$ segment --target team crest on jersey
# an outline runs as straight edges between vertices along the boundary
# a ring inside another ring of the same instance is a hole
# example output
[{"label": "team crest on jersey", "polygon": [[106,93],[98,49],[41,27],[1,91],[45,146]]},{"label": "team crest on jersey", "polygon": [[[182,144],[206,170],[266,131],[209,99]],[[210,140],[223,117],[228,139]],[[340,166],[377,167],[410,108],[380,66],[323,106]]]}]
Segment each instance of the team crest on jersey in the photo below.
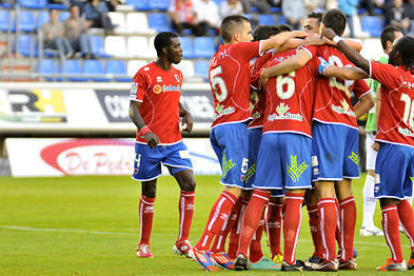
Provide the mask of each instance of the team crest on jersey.
[{"label": "team crest on jersey", "polygon": [[156,95],[157,94],[161,93],[162,89],[162,87],[158,84],[157,84],[153,87],[153,91]]},{"label": "team crest on jersey", "polygon": [[287,173],[294,183],[296,183],[298,182],[300,177],[306,170],[309,166],[309,164],[308,166],[304,160],[298,167],[297,156],[298,155],[293,156],[292,154],[291,156],[290,164],[291,165],[287,164]]},{"label": "team crest on jersey", "polygon": [[161,76],[157,76],[156,79],[157,83],[163,82],[162,81],[162,77]]},{"label": "team crest on jersey", "polygon": [[177,82],[179,83],[180,81],[179,77],[176,73],[174,76]]}]

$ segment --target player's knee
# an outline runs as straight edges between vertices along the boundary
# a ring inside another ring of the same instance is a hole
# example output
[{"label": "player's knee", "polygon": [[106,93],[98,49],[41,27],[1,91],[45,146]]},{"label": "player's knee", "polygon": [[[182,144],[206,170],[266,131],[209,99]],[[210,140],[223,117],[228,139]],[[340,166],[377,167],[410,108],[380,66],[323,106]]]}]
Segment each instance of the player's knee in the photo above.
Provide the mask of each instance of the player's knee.
[{"label": "player's knee", "polygon": [[155,198],[156,196],[156,182],[149,181],[151,182],[142,182],[142,195],[147,196],[145,197]]},{"label": "player's knee", "polygon": [[195,190],[196,186],[196,182],[194,178],[192,176],[190,179],[190,177],[186,179],[185,180],[183,184],[182,186],[181,184],[181,188],[183,191],[187,191],[190,192]]}]

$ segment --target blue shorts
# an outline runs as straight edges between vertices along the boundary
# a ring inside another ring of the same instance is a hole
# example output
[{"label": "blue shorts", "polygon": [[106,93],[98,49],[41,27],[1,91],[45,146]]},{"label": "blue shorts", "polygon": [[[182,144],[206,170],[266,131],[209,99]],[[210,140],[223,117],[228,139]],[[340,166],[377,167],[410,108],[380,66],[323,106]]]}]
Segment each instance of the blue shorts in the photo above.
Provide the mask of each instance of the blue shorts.
[{"label": "blue shorts", "polygon": [[407,146],[398,145],[387,143],[381,143],[377,157],[375,167],[376,180],[374,192],[374,198],[392,198],[403,199],[407,197],[412,197],[414,177],[414,148]]},{"label": "blue shorts", "polygon": [[245,189],[251,189],[255,179],[256,171],[256,164],[260,145],[262,136],[262,128],[253,128],[248,130],[249,134],[249,167],[246,176],[245,185]]},{"label": "blue shorts", "polygon": [[248,169],[249,141],[247,123],[234,123],[232,124],[224,124],[216,126],[211,130],[210,137],[210,141],[219,161],[222,170],[221,183],[226,186],[233,187],[237,187],[243,189],[245,188],[245,180]]},{"label": "blue shorts", "polygon": [[345,178],[359,178],[359,168],[358,145],[359,135],[358,130],[343,125],[335,124],[327,124],[315,122],[312,131],[314,143],[312,156],[313,176],[313,181],[335,181],[342,180]]},{"label": "blue shorts", "polygon": [[253,185],[254,188],[271,190],[296,189],[307,189],[311,188],[311,165],[312,143],[312,139],[303,135],[287,133],[269,133],[263,135],[259,151],[255,183]]},{"label": "blue shorts", "polygon": [[182,141],[176,144],[163,146],[161,145],[157,146],[152,150],[147,144],[135,143],[135,151],[136,155],[134,163],[134,173],[131,178],[140,181],[149,181],[158,178],[161,174],[161,163],[168,167],[170,174],[174,175],[183,170],[193,170],[193,168],[189,152],[185,144]]}]

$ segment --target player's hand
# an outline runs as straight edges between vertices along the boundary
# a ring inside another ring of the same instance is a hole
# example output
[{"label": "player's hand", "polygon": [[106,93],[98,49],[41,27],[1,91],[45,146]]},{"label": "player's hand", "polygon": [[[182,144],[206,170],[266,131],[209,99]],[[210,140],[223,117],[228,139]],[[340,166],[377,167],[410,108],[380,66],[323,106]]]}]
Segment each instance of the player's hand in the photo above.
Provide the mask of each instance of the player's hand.
[{"label": "player's hand", "polygon": [[[184,132],[186,132],[190,133],[192,131],[193,127],[194,119],[193,121],[193,117],[190,112],[186,113],[182,120],[181,126]],[[185,129],[184,127],[185,125]]]},{"label": "player's hand", "polygon": [[316,45],[314,46],[326,45],[326,44],[330,45],[334,44],[333,42],[325,37],[322,37],[318,34],[312,34],[305,39],[302,44],[303,46],[307,46]]},{"label": "player's hand", "polygon": [[145,138],[149,147],[152,149],[156,147],[160,142],[158,136],[151,132],[148,132],[145,136]]},{"label": "player's hand", "polygon": [[322,36],[325,37],[330,40],[334,40],[332,39],[337,35],[331,28],[327,28],[322,32]]},{"label": "player's hand", "polygon": [[374,142],[372,146],[372,149],[377,152],[378,152],[380,147],[379,143],[375,142]]},{"label": "player's hand", "polygon": [[267,85],[267,83],[269,79],[269,77],[267,73],[266,69],[262,69],[264,70],[261,70],[260,75],[259,86],[259,90],[265,90]]},{"label": "player's hand", "polygon": [[309,37],[310,34],[304,31],[293,31],[295,35],[296,38],[305,38]]}]

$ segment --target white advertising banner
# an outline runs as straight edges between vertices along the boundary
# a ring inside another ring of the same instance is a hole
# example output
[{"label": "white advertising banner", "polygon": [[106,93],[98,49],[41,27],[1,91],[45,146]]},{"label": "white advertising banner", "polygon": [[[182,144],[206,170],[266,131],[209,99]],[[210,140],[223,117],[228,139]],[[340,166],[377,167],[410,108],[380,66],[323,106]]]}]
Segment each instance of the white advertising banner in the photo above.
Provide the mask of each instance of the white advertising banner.
[{"label": "white advertising banner", "polygon": [[[17,177],[72,176],[77,175],[131,175],[133,171],[133,163],[135,156],[134,149],[135,141],[132,139],[46,139],[24,138],[10,138],[6,140],[6,146],[9,158],[12,176]],[[204,138],[198,139],[184,139],[185,143],[188,147],[196,175],[217,175],[221,174],[220,166],[208,139]],[[163,174],[168,175],[168,170],[163,166]]]}]

